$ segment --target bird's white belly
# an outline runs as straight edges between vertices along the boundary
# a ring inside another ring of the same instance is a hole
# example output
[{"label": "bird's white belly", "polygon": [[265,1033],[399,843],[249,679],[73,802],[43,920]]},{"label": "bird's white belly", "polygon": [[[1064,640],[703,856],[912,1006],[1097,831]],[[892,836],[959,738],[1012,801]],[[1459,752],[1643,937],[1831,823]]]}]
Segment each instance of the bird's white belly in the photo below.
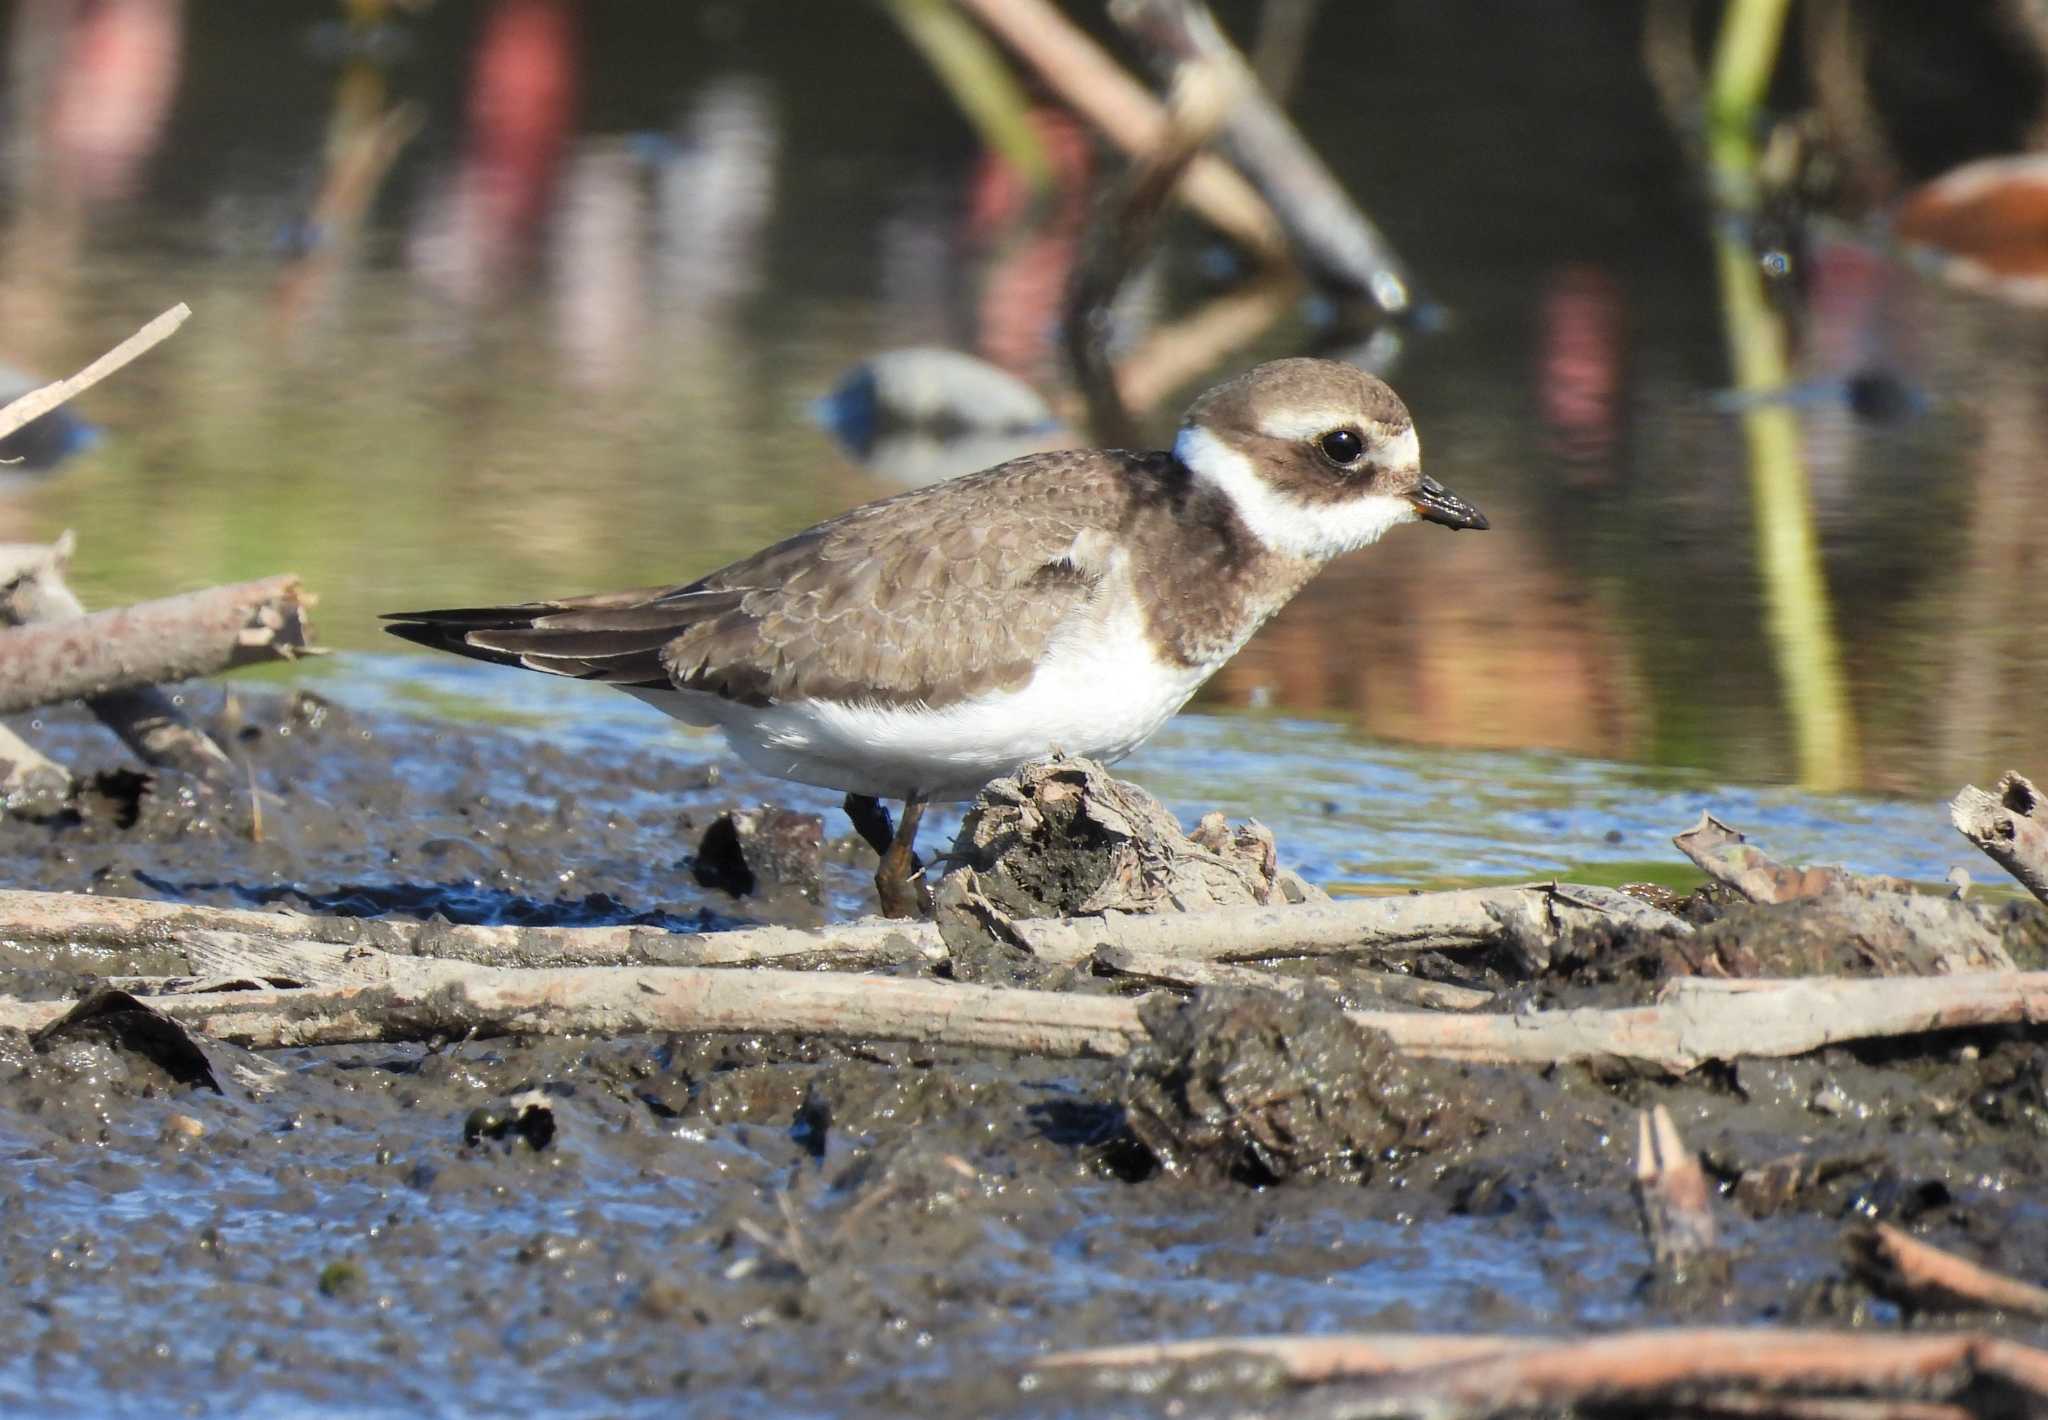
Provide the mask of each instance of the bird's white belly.
[{"label": "bird's white belly", "polygon": [[1016,691],[992,692],[938,708],[818,700],[749,708],[698,692],[637,690],[630,692],[685,722],[722,727],[735,752],[753,768],[773,776],[843,791],[896,799],[916,792],[940,801],[969,798],[987,781],[1056,750],[1111,762],[1131,752],[1178,710],[1224,659],[1191,668],[1163,662],[1132,614],[1114,625],[1055,640],[1045,661],[1027,684]]}]

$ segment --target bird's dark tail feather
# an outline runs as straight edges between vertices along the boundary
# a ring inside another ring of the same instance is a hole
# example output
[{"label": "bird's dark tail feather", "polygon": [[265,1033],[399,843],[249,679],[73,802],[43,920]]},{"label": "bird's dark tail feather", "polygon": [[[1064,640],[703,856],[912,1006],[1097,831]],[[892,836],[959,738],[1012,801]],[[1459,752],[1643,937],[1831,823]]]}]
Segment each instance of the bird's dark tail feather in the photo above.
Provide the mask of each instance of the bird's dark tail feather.
[{"label": "bird's dark tail feather", "polygon": [[667,688],[672,684],[660,657],[663,648],[692,623],[731,608],[741,594],[666,588],[491,608],[462,608],[385,614],[386,631],[408,641],[477,660],[616,685]]}]

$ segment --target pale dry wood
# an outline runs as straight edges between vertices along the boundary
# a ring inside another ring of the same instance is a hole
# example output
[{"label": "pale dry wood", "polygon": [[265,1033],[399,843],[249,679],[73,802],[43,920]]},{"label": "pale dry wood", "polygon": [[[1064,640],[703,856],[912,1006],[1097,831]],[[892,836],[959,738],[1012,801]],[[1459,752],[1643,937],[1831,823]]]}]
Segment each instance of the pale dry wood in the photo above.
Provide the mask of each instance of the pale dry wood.
[{"label": "pale dry wood", "polygon": [[1717,1248],[1717,1229],[1712,1207],[1713,1190],[1696,1155],[1687,1148],[1667,1107],[1661,1104],[1639,1114],[1636,1193],[1655,1266],[1662,1272],[1676,1273]]},{"label": "pale dry wood", "polygon": [[[296,991],[181,993],[161,998],[167,1012],[192,1029],[251,1046],[412,1039],[449,1034],[782,1031],[1030,1051],[1050,1055],[1121,1055],[1144,1030],[1134,1001],[1028,990],[998,991],[933,980],[759,968],[745,973],[720,968],[638,966],[515,968],[396,954],[359,944],[278,956],[276,934],[256,933],[264,952],[238,960],[232,935],[201,938],[200,955],[185,962],[191,977],[328,978]],[[1680,1075],[1709,1060],[1798,1054],[1843,1041],[1979,1026],[2048,1021],[2048,973],[1984,973],[1920,979],[1809,978],[1743,992],[1679,990],[1655,1007],[1451,1016],[1427,1011],[1352,1011],[1355,1023],[1382,1032],[1404,1053],[1482,1063],[1543,1065],[1604,1060]],[[0,1026],[34,1030],[51,1018],[50,1003],[0,1002]]]},{"label": "pale dry wood", "polygon": [[[150,1006],[197,1034],[253,1049],[516,1034],[619,1036],[637,1034],[783,1032],[852,1040],[893,1040],[941,1046],[996,1049],[1059,1058],[1121,1056],[1142,1031],[1135,1001],[878,976],[762,969],[744,972],[707,968],[493,968],[458,962],[402,957],[355,947],[357,980],[295,988],[151,995]],[[0,1001],[0,1027],[33,1032],[62,1017],[71,1002]]]},{"label": "pale dry wood", "polygon": [[135,333],[73,375],[31,391],[0,409],[0,438],[7,437],[105,379],[169,337],[191,314],[189,307],[182,302],[151,320]]},{"label": "pale dry wood", "polygon": [[295,576],[278,576],[141,603],[78,618],[0,629],[0,713],[10,713],[74,699],[87,699],[203,676],[259,662],[293,658],[310,650],[304,612],[307,601]]},{"label": "pale dry wood", "polygon": [[1266,93],[1248,62],[1222,31],[1208,7],[1197,0],[1113,0],[1108,9],[1113,19],[1141,41],[1169,80],[1187,65],[1211,66],[1228,85],[1234,100],[1224,124],[1223,143],[1237,168],[1247,176],[1276,215],[1306,267],[1331,286],[1369,298],[1387,315],[1404,315],[1413,303],[1411,281],[1390,242],[1361,210],[1294,125]]},{"label": "pale dry wood", "polygon": [[[1297,1384],[1355,1383],[1345,1398],[1359,1405],[1353,1413],[1407,1413],[1410,1406],[1434,1413],[1488,1415],[1582,1404],[1653,1404],[1665,1397],[1712,1389],[1780,1392],[1799,1401],[1890,1397],[1921,1404],[2002,1387],[2037,1404],[2048,1404],[2048,1351],[1985,1334],[1893,1335],[1833,1331],[1748,1328],[1651,1328],[1591,1337],[1538,1338],[1379,1334],[1230,1338],[1057,1353],[1032,1363],[1032,1369],[1148,1368],[1245,1356],[1273,1364]],[[1964,1407],[1965,1415],[2007,1413]],[[1369,1403],[1408,1402],[1382,1411]]]},{"label": "pale dry wood", "polygon": [[319,942],[372,947],[402,955],[429,956],[488,965],[679,966],[769,965],[848,968],[910,964],[941,959],[945,951],[935,927],[870,918],[817,931],[768,926],[713,933],[677,933],[650,926],[544,927],[487,926],[266,912],[89,895],[0,889],[0,942],[72,951],[82,966],[98,960],[101,970],[118,970],[129,957],[161,958],[166,952],[182,953],[183,969],[194,975],[205,971],[182,945],[199,932],[224,932],[272,942]]},{"label": "pale dry wood", "polygon": [[[973,14],[1071,106],[1125,153],[1134,156],[1156,151],[1169,125],[1164,106],[1048,0],[960,0],[961,6]],[[1244,178],[1220,159],[1205,155],[1192,162],[1177,195],[1187,206],[1266,265],[1285,262],[1289,244],[1272,210]]]},{"label": "pale dry wood", "polygon": [[1950,819],[1959,832],[2011,874],[2037,898],[2048,903],[2048,812],[2036,787],[2016,771],[2008,771],[1997,783],[1993,794],[1968,785],[1951,801]]},{"label": "pale dry wood", "polygon": [[[232,770],[232,762],[215,741],[187,719],[169,696],[154,686],[143,686],[88,698],[87,707],[145,763],[206,777],[224,776]],[[0,625],[17,626],[78,620],[89,613],[63,577],[76,541],[68,530],[52,546],[0,546]]]},{"label": "pale dry wood", "polygon": [[1988,1309],[2035,1317],[2048,1317],[2048,1289],[1976,1264],[1918,1239],[1889,1224],[1879,1223],[1850,1230],[1848,1241],[1852,1269],[1881,1295],[1931,1311]]},{"label": "pale dry wood", "polygon": [[[104,951],[157,950],[183,932],[208,929],[250,933],[277,940],[327,941],[492,964],[788,965],[858,967],[943,959],[946,949],[935,925],[870,918],[816,930],[764,927],[712,933],[673,933],[644,925],[573,928],[457,925],[279,914],[90,895],[0,890],[0,941]],[[1505,904],[1541,917],[1555,935],[1601,921],[1641,930],[1691,931],[1678,919],[1609,888],[1543,884],[1376,898],[1351,898],[1278,907],[1236,907],[1193,913],[1018,920],[1008,924],[1022,946],[1047,964],[1080,964],[1104,948],[1203,961],[1229,962],[1482,947],[1499,940],[1502,929],[1495,913]]]}]

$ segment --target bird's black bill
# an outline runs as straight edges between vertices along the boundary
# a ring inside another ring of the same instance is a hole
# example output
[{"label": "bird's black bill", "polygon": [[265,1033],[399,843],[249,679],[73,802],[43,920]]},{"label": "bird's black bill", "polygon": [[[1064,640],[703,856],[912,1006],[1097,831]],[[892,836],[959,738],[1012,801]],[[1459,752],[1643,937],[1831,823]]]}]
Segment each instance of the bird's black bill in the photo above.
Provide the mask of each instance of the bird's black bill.
[{"label": "bird's black bill", "polygon": [[1432,478],[1424,477],[1416,490],[1409,495],[1410,501],[1422,519],[1454,529],[1471,530],[1487,530],[1490,525],[1484,514],[1452,493]]}]

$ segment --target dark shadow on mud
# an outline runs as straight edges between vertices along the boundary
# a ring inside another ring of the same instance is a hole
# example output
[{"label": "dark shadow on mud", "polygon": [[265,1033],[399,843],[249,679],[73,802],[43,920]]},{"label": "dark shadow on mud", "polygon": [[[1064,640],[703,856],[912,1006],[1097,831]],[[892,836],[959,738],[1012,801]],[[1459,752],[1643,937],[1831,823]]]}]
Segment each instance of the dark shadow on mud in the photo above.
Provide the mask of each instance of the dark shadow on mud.
[{"label": "dark shadow on mud", "polygon": [[559,898],[550,901],[470,883],[346,883],[321,891],[293,884],[254,885],[221,880],[181,882],[138,871],[136,880],[173,901],[194,901],[206,894],[225,894],[251,909],[282,905],[313,914],[370,918],[397,915],[426,919],[437,915],[452,924],[490,926],[649,926],[672,932],[716,932],[748,925],[750,921],[702,907],[687,915],[655,911],[635,911],[609,893],[590,893],[579,899]]}]

